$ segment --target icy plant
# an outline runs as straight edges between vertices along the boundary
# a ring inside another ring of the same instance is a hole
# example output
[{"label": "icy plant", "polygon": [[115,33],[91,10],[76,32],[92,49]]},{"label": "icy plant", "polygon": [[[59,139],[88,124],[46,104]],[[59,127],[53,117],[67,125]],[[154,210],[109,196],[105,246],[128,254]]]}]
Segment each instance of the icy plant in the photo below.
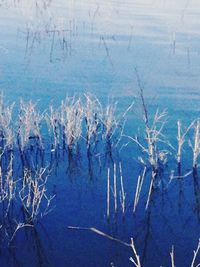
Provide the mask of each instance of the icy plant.
[{"label": "icy plant", "polygon": [[88,94],[85,94],[86,103],[85,104],[84,110],[84,114],[86,125],[86,135],[87,147],[90,147],[91,144],[95,142],[97,137],[100,125],[102,118],[102,107],[98,99],[93,97]]},{"label": "icy plant", "polygon": [[145,125],[144,134],[144,142],[140,141],[138,137],[139,136],[131,137],[133,136],[124,135],[136,143],[142,151],[146,156],[145,158],[140,157],[140,161],[146,165],[147,165],[146,161],[146,157],[148,162],[152,169],[152,175],[157,174],[159,167],[159,161],[161,161],[165,162],[167,151],[161,150],[157,147],[159,143],[163,143],[165,142],[163,133],[163,129],[166,121],[166,117],[167,113],[165,111],[161,112],[160,114],[158,110],[157,110],[153,118],[153,119],[152,123],[149,123],[149,119],[145,116],[144,121],[144,127]]},{"label": "icy plant", "polygon": [[29,170],[25,169],[24,171],[23,180],[23,184],[22,188],[19,193],[19,195],[20,199],[25,211],[26,211],[29,223],[30,222],[34,222],[38,217],[39,216],[43,216],[47,214],[51,209],[50,206],[51,202],[55,196],[55,195],[48,197],[47,193],[47,184],[48,176],[46,173],[46,168],[41,168],[33,175]]},{"label": "icy plant", "polygon": [[20,105],[20,110],[18,118],[18,126],[17,139],[20,150],[23,151],[25,150],[31,140],[33,140],[36,145],[41,148],[43,147],[42,141],[42,137],[40,127],[41,122],[43,118],[43,115],[39,113],[36,109],[36,104],[31,103],[33,101],[25,102],[21,100]]},{"label": "icy plant", "polygon": [[53,135],[53,142],[52,146],[54,150],[59,147],[61,139],[60,119],[60,111],[58,109],[54,109],[51,105],[50,108],[50,114],[46,114],[46,120],[48,124],[49,127],[48,127],[51,138]]},{"label": "icy plant", "polygon": [[11,157],[10,160],[9,165],[4,174],[1,167],[0,168],[0,201],[5,212],[4,215],[6,217],[9,211],[10,206],[13,200],[15,199],[16,195],[16,181],[14,180],[13,173],[13,157]]},{"label": "icy plant", "polygon": [[69,98],[71,97],[67,97],[65,101],[62,101],[61,108],[61,118],[60,120],[63,133],[64,139],[69,149],[72,149],[74,145],[76,145],[81,136],[82,132],[82,131],[83,109],[79,97],[76,101],[75,97]]},{"label": "icy plant", "polygon": [[133,252],[133,255],[135,256],[131,257],[130,256],[130,260],[134,265],[136,267],[142,267],[141,264],[139,255],[137,253],[133,239],[134,238],[131,238],[131,242],[130,246]]},{"label": "icy plant", "polygon": [[197,162],[199,154],[200,154],[200,121],[198,118],[197,120],[194,124],[194,138],[193,143],[190,139],[189,144],[192,149],[193,153],[193,168],[196,169],[197,167],[198,162]]},{"label": "icy plant", "polygon": [[12,113],[14,104],[13,104],[10,106],[5,106],[3,98],[3,96],[1,93],[0,100],[0,145],[2,149],[9,148],[7,149],[12,149],[14,141],[14,137],[12,125]]},{"label": "icy plant", "polygon": [[178,120],[177,123],[177,131],[178,129],[177,140],[178,144],[177,151],[177,160],[179,171],[181,166],[181,161],[183,146],[186,140],[186,136],[193,125],[195,123],[193,122],[189,125],[185,131],[183,131],[182,126],[182,124],[180,120]]},{"label": "icy plant", "polygon": [[114,134],[116,130],[118,125],[117,122],[115,114],[117,105],[116,101],[115,103],[108,104],[103,111],[103,117],[102,121],[104,126],[104,132],[103,136],[106,141],[107,139],[107,142],[110,142],[112,137]]}]

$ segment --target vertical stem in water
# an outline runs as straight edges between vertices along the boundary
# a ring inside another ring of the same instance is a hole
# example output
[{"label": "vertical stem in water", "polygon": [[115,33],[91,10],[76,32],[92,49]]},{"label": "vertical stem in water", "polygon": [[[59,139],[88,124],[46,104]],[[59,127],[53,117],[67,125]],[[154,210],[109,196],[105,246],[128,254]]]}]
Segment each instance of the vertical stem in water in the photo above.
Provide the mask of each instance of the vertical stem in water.
[{"label": "vertical stem in water", "polygon": [[200,121],[198,120],[195,127],[195,135],[194,142],[193,157],[193,167],[194,169],[197,168],[197,160],[200,150],[200,146],[199,148],[200,144]]},{"label": "vertical stem in water", "polygon": [[123,217],[125,213],[125,195],[123,182],[122,167],[121,162],[119,163],[120,177],[121,192],[121,202]]},{"label": "vertical stem in water", "polygon": [[178,141],[178,146],[177,157],[178,169],[180,169],[181,161],[181,149],[183,142],[181,136],[181,124],[180,120],[177,121],[178,133],[177,139]]},{"label": "vertical stem in water", "polygon": [[147,210],[148,208],[151,197],[151,195],[153,191],[153,185],[156,174],[153,170],[152,173],[150,185],[148,195],[148,197],[145,209]]},{"label": "vertical stem in water", "polygon": [[171,267],[175,267],[174,253],[174,246],[172,246],[172,249],[170,253],[171,261]]},{"label": "vertical stem in water", "polygon": [[115,214],[117,211],[117,184],[116,169],[116,163],[114,163],[114,204]]},{"label": "vertical stem in water", "polygon": [[134,213],[138,204],[141,191],[144,180],[144,179],[146,172],[146,167],[145,165],[144,170],[141,178],[141,175],[138,176],[138,180],[137,183],[135,196],[134,203],[133,211]]},{"label": "vertical stem in water", "polygon": [[109,219],[110,215],[110,168],[108,168],[107,179],[107,219]]}]

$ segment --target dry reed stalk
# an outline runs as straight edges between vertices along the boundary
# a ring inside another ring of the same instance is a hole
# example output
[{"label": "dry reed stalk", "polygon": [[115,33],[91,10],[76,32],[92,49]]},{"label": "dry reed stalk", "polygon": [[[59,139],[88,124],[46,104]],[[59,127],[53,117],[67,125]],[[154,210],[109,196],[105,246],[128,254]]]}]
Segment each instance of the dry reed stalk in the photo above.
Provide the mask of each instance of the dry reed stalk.
[{"label": "dry reed stalk", "polygon": [[50,108],[50,114],[47,114],[46,116],[46,120],[49,127],[48,128],[50,134],[53,134],[53,146],[52,151],[59,147],[60,143],[61,136],[60,121],[60,113],[57,109],[56,111],[51,105]]},{"label": "dry reed stalk", "polygon": [[0,203],[3,203],[4,200],[8,198],[8,185],[5,181],[5,184],[3,180],[3,175],[1,165],[0,168]]},{"label": "dry reed stalk", "polygon": [[199,250],[200,250],[200,240],[199,238],[198,244],[196,250],[193,251],[193,255],[194,253],[191,265],[191,267],[199,267],[200,265],[200,264],[199,262],[196,266],[195,263]]},{"label": "dry reed stalk", "polygon": [[153,170],[153,172],[157,172],[158,168],[158,165],[159,151],[157,151],[157,144],[160,140],[161,142],[161,137],[163,137],[162,133],[165,122],[164,118],[166,117],[167,113],[164,111],[160,113],[159,112],[157,109],[152,124],[150,128],[147,124],[146,127],[146,136],[148,147],[148,153],[150,165],[152,166]]},{"label": "dry reed stalk", "polygon": [[122,211],[123,217],[125,214],[125,203],[126,195],[124,189],[123,177],[122,170],[122,166],[120,161],[119,165],[120,177],[120,184],[121,188],[120,193],[120,199]]},{"label": "dry reed stalk", "polygon": [[127,116],[128,112],[132,109],[135,102],[133,101],[128,107],[119,119],[116,120],[116,125],[115,129],[116,127],[115,131],[115,133],[118,128],[117,139],[118,139],[116,143],[114,144],[116,148],[117,147],[121,140],[124,135],[124,130],[127,118]]},{"label": "dry reed stalk", "polygon": [[13,111],[14,103],[11,105],[6,107],[4,104],[3,96],[1,93],[0,98],[0,139],[2,148],[4,149],[9,148],[7,149],[12,149],[14,142],[14,135],[12,125],[12,115]]},{"label": "dry reed stalk", "polygon": [[141,263],[140,262],[140,258],[138,254],[137,253],[133,239],[132,237],[131,240],[131,244],[130,245],[132,249],[135,259],[134,261],[133,257],[130,257],[130,261],[136,266],[134,267],[142,267]]},{"label": "dry reed stalk", "polygon": [[178,142],[177,158],[178,165],[179,164],[181,163],[181,156],[182,146],[184,142],[184,137],[185,136],[181,135],[181,122],[179,119],[177,122],[178,134],[177,138]]},{"label": "dry reed stalk", "polygon": [[[48,178],[48,175],[45,174],[46,170],[46,168],[41,168],[35,173],[34,177],[30,171],[25,169],[24,171],[23,184],[22,188],[19,192],[19,197],[21,201],[24,208],[29,216],[28,220],[32,222],[34,222],[39,214],[42,216],[47,214],[48,213],[47,208],[49,208],[51,200],[55,197],[53,195],[49,198],[48,198],[46,193],[47,189],[46,186]],[[47,201],[46,208],[44,208],[44,201]],[[42,213],[41,208],[43,204],[44,213]]]},{"label": "dry reed stalk", "polygon": [[20,112],[18,118],[18,142],[20,150],[23,152],[26,147],[29,143],[30,140],[34,140],[37,145],[41,148],[43,148],[41,131],[40,130],[40,125],[43,118],[43,114],[42,116],[36,109],[36,104],[34,104],[30,101],[26,103],[25,102],[21,100],[20,105]]},{"label": "dry reed stalk", "polygon": [[114,175],[113,179],[114,177],[113,182],[113,187],[114,201],[114,209],[116,214],[117,212],[117,178],[116,167],[116,163],[114,163]]},{"label": "dry reed stalk", "polygon": [[65,140],[67,144],[70,149],[75,145],[81,136],[82,132],[82,130],[83,110],[82,105],[80,99],[76,100],[75,97],[71,98],[67,97],[65,101],[62,101],[61,106],[61,125],[63,129],[63,137],[64,135],[66,140]]},{"label": "dry reed stalk", "polygon": [[193,168],[197,168],[197,160],[200,153],[200,120],[197,120],[196,124],[194,126],[194,139],[193,154]]},{"label": "dry reed stalk", "polygon": [[87,144],[88,148],[94,141],[95,143],[95,138],[98,134],[98,129],[100,125],[100,121],[102,120],[102,107],[98,99],[93,97],[88,94],[85,94],[86,102],[86,104],[84,108],[84,115],[86,123],[86,128],[87,126],[86,132],[86,136]]},{"label": "dry reed stalk", "polygon": [[2,169],[0,165],[0,203],[3,201],[4,197],[4,191],[3,182]]},{"label": "dry reed stalk", "polygon": [[138,202],[138,197],[139,199],[138,195],[139,193],[139,189],[141,182],[142,178],[141,180],[141,175],[138,176],[138,177],[136,189],[134,203],[133,212],[135,212]]},{"label": "dry reed stalk", "polygon": [[172,246],[172,249],[170,253],[171,261],[171,267],[177,267],[175,266],[174,253],[174,246]]},{"label": "dry reed stalk", "polygon": [[179,167],[181,164],[181,160],[182,150],[183,144],[184,146],[186,136],[193,125],[194,123],[194,121],[192,122],[184,132],[182,132],[182,127],[181,122],[179,119],[177,122],[177,139],[178,143],[177,154],[177,162]]},{"label": "dry reed stalk", "polygon": [[145,209],[147,210],[150,202],[151,195],[153,190],[153,186],[154,180],[156,176],[156,173],[152,171],[152,174],[150,184],[148,195],[148,196]]},{"label": "dry reed stalk", "polygon": [[82,227],[72,226],[68,226],[66,227],[70,230],[83,230],[90,231],[99,235],[107,238],[112,241],[114,241],[128,247],[131,247],[131,244],[128,243],[117,238],[111,236],[101,231],[96,228],[92,227]]},{"label": "dry reed stalk", "polygon": [[16,182],[13,177],[13,157],[11,156],[8,167],[5,174],[3,173],[2,168],[1,166],[0,169],[0,203],[2,203],[4,207],[5,214],[4,217],[7,217],[12,202],[15,198],[16,192]]},{"label": "dry reed stalk", "polygon": [[110,168],[108,168],[107,179],[107,219],[111,218],[110,217]]},{"label": "dry reed stalk", "polygon": [[[159,165],[159,161],[165,162],[166,160],[167,151],[159,150],[157,145],[159,144],[157,143],[167,143],[168,146],[169,144],[164,139],[164,137],[162,133],[163,131],[164,126],[166,122],[165,119],[167,114],[165,111],[161,112],[160,114],[158,110],[157,110],[154,116],[151,126],[149,126],[149,122],[147,118],[145,120],[144,118],[145,126],[145,138],[146,144],[143,145],[139,140],[137,136],[133,137],[128,135],[124,135],[137,144],[140,148],[147,156],[147,160],[152,169],[152,172],[153,176],[158,173]],[[147,165],[146,161],[143,157],[139,160],[144,164]],[[148,112],[145,108],[145,112]]]},{"label": "dry reed stalk", "polygon": [[6,186],[7,190],[7,198],[8,204],[7,203],[6,215],[4,216],[7,216],[12,200],[16,199],[15,198],[16,184],[15,180],[14,182],[13,173],[13,156],[11,156],[11,157],[8,168],[6,176],[6,181],[4,182],[8,185]]},{"label": "dry reed stalk", "polygon": [[[139,89],[139,96],[140,96],[143,113],[143,118],[145,129],[145,134],[146,146],[141,143],[138,139],[137,137],[133,138],[129,136],[127,136],[133,140],[133,141],[137,143],[142,150],[144,152],[147,154],[149,163],[152,168],[153,173],[157,173],[159,168],[158,164],[158,160],[160,159],[164,160],[167,153],[163,151],[159,151],[157,147],[157,145],[159,142],[163,143],[167,143],[164,139],[163,133],[163,129],[166,122],[166,116],[167,114],[165,110],[162,112],[159,112],[158,108],[153,118],[152,124],[150,121],[147,106],[145,102],[143,86],[142,86],[139,74],[137,68],[135,68],[135,72],[138,85]],[[143,162],[145,162],[144,159]],[[160,157],[162,154],[161,158]]]},{"label": "dry reed stalk", "polygon": [[139,174],[136,188],[136,190],[134,202],[133,212],[137,211],[136,210],[136,208],[138,204],[141,191],[144,180],[145,175],[146,173],[146,169],[147,169],[145,165],[143,172],[141,177]]},{"label": "dry reed stalk", "polygon": [[103,114],[103,118],[102,120],[105,130],[105,131],[103,135],[104,139],[106,139],[109,143],[116,130],[118,125],[117,122],[115,115],[115,114],[117,103],[111,104],[113,103],[109,104],[108,104],[104,110]]}]

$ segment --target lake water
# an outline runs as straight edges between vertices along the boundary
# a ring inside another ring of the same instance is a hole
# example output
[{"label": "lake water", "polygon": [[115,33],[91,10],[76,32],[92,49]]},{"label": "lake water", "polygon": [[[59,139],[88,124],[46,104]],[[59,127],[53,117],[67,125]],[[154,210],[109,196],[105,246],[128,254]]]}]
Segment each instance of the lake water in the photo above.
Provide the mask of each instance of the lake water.
[{"label": "lake water", "polygon": [[[196,0],[191,1],[187,0],[117,0],[113,1],[77,0],[0,0],[0,88],[9,103],[16,102],[16,108],[21,98],[37,102],[38,110],[45,111],[50,103],[56,106],[67,96],[82,96],[86,93],[92,93],[105,105],[110,97],[118,102],[116,113],[121,113],[134,101],[133,111],[129,112],[124,132],[127,136],[141,130],[141,117],[138,98],[139,90],[136,69],[143,87],[146,101],[151,117],[156,108],[168,110],[165,134],[176,147],[176,121],[181,118],[186,126],[199,116],[200,90],[200,2]],[[133,236],[143,267],[170,266],[170,252],[173,244],[175,252],[175,261],[177,266],[190,266],[200,233],[200,204],[198,179],[191,174],[185,178],[170,180],[170,175],[176,168],[175,156],[169,153],[168,163],[163,173],[163,177],[155,187],[150,207],[145,210],[150,180],[148,175],[142,191],[141,198],[135,213],[133,213],[133,204],[137,178],[143,169],[137,158],[141,151],[132,143],[123,147],[129,141],[125,138],[121,141],[120,150],[116,149],[111,157],[102,153],[102,147],[91,161],[84,149],[84,139],[79,142],[80,153],[69,160],[69,155],[64,152],[54,159],[53,168],[49,178],[48,191],[57,196],[53,201],[54,210],[39,220],[35,228],[27,227],[19,230],[8,248],[3,239],[0,249],[0,266],[69,266],[94,267],[113,266],[118,267],[133,266],[129,259],[132,255],[131,249],[87,230],[69,230],[67,226],[94,227],[128,243]],[[113,175],[113,162],[117,163],[117,173],[119,174],[119,162],[122,162],[126,203],[126,213],[124,219],[119,207],[117,216],[112,215],[109,223],[106,218],[106,202],[107,170],[109,166]],[[191,148],[185,148],[183,174],[191,171],[192,153]],[[51,154],[47,148],[44,161],[51,165]],[[16,158],[16,174],[20,167]]]}]

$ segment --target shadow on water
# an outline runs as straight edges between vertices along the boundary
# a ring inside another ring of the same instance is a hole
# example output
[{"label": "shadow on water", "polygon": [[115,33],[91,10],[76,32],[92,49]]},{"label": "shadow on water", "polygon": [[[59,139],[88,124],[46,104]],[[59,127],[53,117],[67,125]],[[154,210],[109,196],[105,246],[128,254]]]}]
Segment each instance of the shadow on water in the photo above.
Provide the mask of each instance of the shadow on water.
[{"label": "shadow on water", "polygon": [[[43,236],[45,231],[46,231],[43,226],[38,225],[37,227],[30,227],[32,228],[25,227],[19,231],[15,237],[10,244],[7,252],[9,256],[7,259],[8,259],[7,265],[15,267],[22,266],[23,266],[24,262],[24,259],[26,259],[28,265],[28,260],[30,265],[30,266],[35,265],[33,266],[44,267],[49,266],[49,262],[48,258],[47,253],[50,248],[49,238],[45,233],[45,241],[40,239],[40,236]],[[23,247],[21,243],[21,242],[23,242]]]}]

